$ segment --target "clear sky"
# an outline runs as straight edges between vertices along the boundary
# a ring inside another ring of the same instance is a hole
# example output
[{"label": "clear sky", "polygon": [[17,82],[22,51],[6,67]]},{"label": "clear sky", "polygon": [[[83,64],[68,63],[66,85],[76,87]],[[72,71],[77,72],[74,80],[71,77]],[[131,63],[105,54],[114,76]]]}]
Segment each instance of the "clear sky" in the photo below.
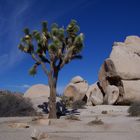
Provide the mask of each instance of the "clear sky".
[{"label": "clear sky", "polygon": [[55,22],[62,26],[66,26],[72,18],[77,20],[82,32],[85,34],[85,47],[82,53],[83,55],[83,60],[77,60],[72,62],[64,67],[64,69],[60,72],[58,84],[58,90],[61,91],[70,80],[73,76],[80,75],[85,79],[91,84],[95,82],[98,78],[98,72],[102,63],[103,63],[104,59],[108,57],[111,51],[113,42],[116,41],[123,41],[127,35],[136,35],[140,36],[140,0],[0,0],[0,89],[8,89],[14,91],[18,91],[22,92],[26,91],[28,87],[34,84],[41,83],[47,84],[47,77],[43,73],[41,69],[35,77],[31,77],[28,73],[28,69],[32,66],[33,62],[28,55],[20,53],[20,51],[16,48],[22,36],[22,31],[24,27],[28,27],[31,29],[40,29],[40,25],[41,21],[46,20],[50,23]]}]

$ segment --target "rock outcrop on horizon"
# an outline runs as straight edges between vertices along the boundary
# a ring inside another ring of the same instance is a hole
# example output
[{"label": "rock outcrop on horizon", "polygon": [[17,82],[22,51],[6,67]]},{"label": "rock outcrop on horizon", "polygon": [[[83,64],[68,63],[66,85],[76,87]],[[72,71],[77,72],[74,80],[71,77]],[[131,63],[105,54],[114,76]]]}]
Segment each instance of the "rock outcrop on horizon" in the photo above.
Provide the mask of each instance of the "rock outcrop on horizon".
[{"label": "rock outcrop on horizon", "polygon": [[31,99],[31,103],[32,102],[35,109],[39,110],[38,105],[44,104],[42,103],[44,102],[48,102],[48,98],[50,95],[50,91],[49,86],[42,84],[36,84],[38,85],[34,85],[27,90],[24,95],[24,97]]},{"label": "rock outcrop on horizon", "polygon": [[[139,83],[140,77],[140,38],[137,36],[128,36],[125,40],[124,42],[115,42],[113,46],[113,48],[111,52],[110,57],[105,60],[100,69],[98,77],[100,86],[101,86],[103,93],[105,96],[105,103],[110,104],[125,104],[133,102],[137,100],[139,100],[140,102],[140,81]],[[113,86],[117,87],[116,90],[115,88],[111,90],[108,89],[109,86]],[[111,97],[112,97],[114,98],[113,103],[110,98]],[[118,88],[119,91],[119,95],[118,97],[118,93],[117,88]],[[111,92],[112,92],[112,96],[111,96]],[[115,92],[115,96],[114,94]]]}]

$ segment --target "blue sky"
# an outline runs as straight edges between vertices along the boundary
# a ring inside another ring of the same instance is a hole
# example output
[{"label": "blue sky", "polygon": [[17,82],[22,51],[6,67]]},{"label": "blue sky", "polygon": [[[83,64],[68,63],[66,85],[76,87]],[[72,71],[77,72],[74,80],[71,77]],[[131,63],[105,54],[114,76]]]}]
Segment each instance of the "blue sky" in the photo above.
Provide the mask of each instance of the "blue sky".
[{"label": "blue sky", "polygon": [[16,48],[22,36],[22,31],[24,27],[28,27],[31,29],[40,29],[40,25],[41,21],[46,20],[51,24],[53,22],[57,22],[61,26],[66,26],[72,18],[77,20],[82,32],[85,34],[85,47],[82,53],[83,55],[83,60],[72,61],[69,65],[66,65],[59,75],[58,86],[60,92],[70,80],[73,76],[80,75],[85,79],[91,84],[95,82],[98,78],[98,72],[102,63],[103,63],[104,59],[108,57],[111,51],[113,42],[116,41],[123,41],[127,35],[136,35],[140,36],[140,0],[58,0],[0,0],[0,89],[9,89],[9,90],[22,92],[26,91],[28,87],[34,84],[41,83],[47,84],[47,78],[40,68],[38,73],[35,77],[31,77],[28,73],[28,69],[32,66],[33,62],[27,54],[23,54]]}]

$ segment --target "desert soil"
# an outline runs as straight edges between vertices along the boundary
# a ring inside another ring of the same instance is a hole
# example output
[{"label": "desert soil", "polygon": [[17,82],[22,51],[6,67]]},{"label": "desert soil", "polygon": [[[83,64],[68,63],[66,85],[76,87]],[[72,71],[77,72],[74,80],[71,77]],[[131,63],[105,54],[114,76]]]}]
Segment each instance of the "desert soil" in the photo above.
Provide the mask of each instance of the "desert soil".
[{"label": "desert soil", "polygon": [[[31,120],[35,117],[20,117],[4,118],[0,118],[0,140],[31,140],[31,135],[34,130],[34,128],[37,132],[41,133],[44,132],[48,134],[48,137],[43,140],[140,140],[140,118],[136,117],[129,117],[127,112],[128,108],[128,106],[118,106],[102,105],[100,106],[91,107],[93,106],[87,106],[86,109],[81,109],[80,108],[78,118],[79,116],[80,121],[70,120],[65,120],[65,117],[61,117],[60,119],[56,120],[50,120],[50,124],[49,125],[45,124],[48,120],[44,118],[44,124],[40,123],[35,122],[37,121],[33,121]],[[14,128],[8,125],[15,123],[27,123],[29,126],[29,128],[18,128],[16,127]],[[98,124],[88,125],[89,122],[94,120],[98,117],[103,123],[104,124]],[[107,114],[102,114],[102,111],[107,111]]]}]

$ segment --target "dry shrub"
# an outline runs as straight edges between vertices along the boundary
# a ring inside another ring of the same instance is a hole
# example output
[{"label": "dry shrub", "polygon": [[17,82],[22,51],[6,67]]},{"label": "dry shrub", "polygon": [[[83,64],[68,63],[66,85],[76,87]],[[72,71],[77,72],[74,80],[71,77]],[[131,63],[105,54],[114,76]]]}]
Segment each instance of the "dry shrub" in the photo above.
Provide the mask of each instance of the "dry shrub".
[{"label": "dry shrub", "polygon": [[82,100],[78,100],[74,101],[73,97],[71,97],[61,96],[62,102],[64,103],[67,108],[79,109],[83,109],[86,107],[84,107],[86,104],[86,102]]},{"label": "dry shrub", "polygon": [[64,103],[67,108],[72,107],[73,99],[72,97],[61,96],[60,98],[61,98],[63,103]]},{"label": "dry shrub", "polygon": [[21,95],[9,94],[5,93],[7,94],[1,94],[0,97],[0,117],[6,117],[21,116],[33,116],[37,115],[37,113],[34,109],[32,105],[32,104],[29,99],[25,98]]},{"label": "dry shrub", "polygon": [[132,116],[140,116],[140,102],[135,102],[131,104],[128,110],[129,115]]},{"label": "dry shrub", "polygon": [[104,123],[102,120],[97,117],[96,116],[95,120],[88,122],[88,125],[92,126],[97,125],[103,125]]},{"label": "dry shrub", "polygon": [[67,120],[71,120],[80,121],[79,117],[72,114],[73,115],[66,116],[65,120],[66,119]]},{"label": "dry shrub", "polygon": [[100,113],[104,114],[108,114],[108,111],[104,110]]},{"label": "dry shrub", "polygon": [[85,107],[86,103],[82,100],[76,100],[78,101],[74,101],[72,104],[72,108],[75,109],[85,109]]}]

